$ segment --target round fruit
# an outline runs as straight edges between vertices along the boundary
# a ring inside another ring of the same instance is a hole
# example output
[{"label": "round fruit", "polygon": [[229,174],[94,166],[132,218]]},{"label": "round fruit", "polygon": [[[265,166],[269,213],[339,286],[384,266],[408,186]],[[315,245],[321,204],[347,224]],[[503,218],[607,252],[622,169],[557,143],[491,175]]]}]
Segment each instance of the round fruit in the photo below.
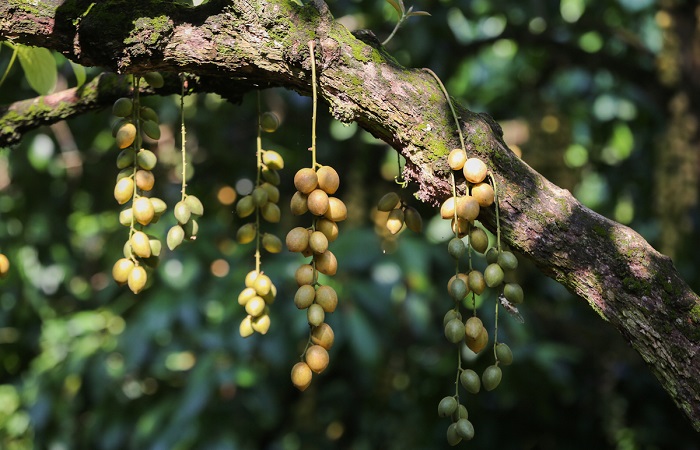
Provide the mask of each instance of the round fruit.
[{"label": "round fruit", "polygon": [[295,279],[298,285],[298,286],[307,285],[313,285],[316,281],[316,273],[313,267],[309,264],[303,264],[296,270],[295,275]]},{"label": "round fruit", "polygon": [[143,77],[146,82],[152,87],[157,89],[162,88],[164,84],[164,80],[161,74],[154,71],[146,73]]},{"label": "round fruit", "polygon": [[448,252],[454,259],[458,259],[462,257],[466,251],[466,247],[464,243],[460,238],[454,237],[449,241],[448,246]]},{"label": "round fruit", "polygon": [[138,188],[144,191],[149,191],[153,188],[155,179],[153,173],[150,171],[142,170],[138,170],[135,175],[136,184]]},{"label": "round fruit", "polygon": [[399,195],[394,192],[389,192],[382,197],[378,202],[377,209],[380,211],[389,212],[396,208],[400,201]]},{"label": "round fruit", "polygon": [[260,273],[255,279],[252,286],[255,290],[258,295],[262,297],[268,294],[272,288],[272,281],[267,275]]},{"label": "round fruit", "polygon": [[455,214],[455,197],[450,197],[441,205],[440,212],[442,219],[450,219],[454,218]]},{"label": "round fruit", "polygon": [[327,212],[329,208],[329,199],[328,195],[323,190],[319,189],[315,189],[310,193],[308,194],[307,201],[307,206],[309,211],[313,214],[317,216],[321,216]]},{"label": "round fruit", "polygon": [[148,197],[138,197],[133,203],[132,209],[133,211],[133,215],[137,222],[143,225],[148,225],[154,219],[155,213],[153,206]]},{"label": "round fruit", "polygon": [[448,292],[451,298],[456,301],[460,301],[464,299],[467,295],[469,291],[467,283],[461,278],[456,278],[450,283],[448,283]]},{"label": "round fruit", "polygon": [[300,286],[295,294],[294,298],[294,302],[295,306],[299,309],[305,309],[312,305],[314,301],[316,293],[316,289],[310,284],[306,284]]},{"label": "round fruit", "polygon": [[473,222],[478,216],[480,211],[480,207],[477,199],[472,196],[464,196],[458,198],[456,203],[457,213],[458,218],[461,218],[468,221]]},{"label": "round fruit", "polygon": [[475,353],[478,353],[484,349],[488,343],[488,332],[485,327],[482,327],[481,331],[478,337],[475,339],[466,338],[466,342],[467,346]]},{"label": "round fruit", "polygon": [[471,316],[466,322],[465,327],[465,332],[467,337],[472,339],[476,339],[479,335],[483,326],[482,320],[475,316]]},{"label": "round fruit", "polygon": [[289,251],[294,252],[301,252],[306,249],[309,245],[309,240],[310,236],[307,229],[302,227],[296,227],[289,231],[286,237],[286,245]]},{"label": "round fruit", "polygon": [[467,220],[459,218],[455,221],[453,217],[451,222],[451,226],[452,232],[457,234],[458,237],[462,238],[466,236],[469,230],[470,224]]},{"label": "round fruit", "polygon": [[276,131],[280,124],[280,120],[276,114],[271,112],[264,112],[260,117],[260,127],[263,132],[270,133]]},{"label": "round fruit", "polygon": [[138,293],[144,288],[147,281],[147,274],[145,270],[142,266],[136,266],[129,273],[127,282],[130,289],[134,294]]},{"label": "round fruit", "polygon": [[260,316],[252,318],[252,328],[257,332],[264,335],[268,332],[271,325],[271,320],[268,314],[263,314]]},{"label": "round fruit", "polygon": [[497,262],[504,270],[515,270],[518,265],[518,260],[512,252],[504,251],[499,254]]},{"label": "round fruit", "polygon": [[126,117],[130,116],[133,110],[133,101],[129,98],[124,97],[117,99],[113,105],[112,114],[118,117]]},{"label": "round fruit", "polygon": [[505,298],[510,302],[514,304],[518,304],[522,303],[524,299],[524,295],[522,287],[516,283],[507,283],[504,287],[503,293]]},{"label": "round fruit", "polygon": [[334,241],[338,238],[339,230],[338,226],[334,221],[324,218],[319,218],[316,223],[316,230],[322,232],[327,238],[329,243]]},{"label": "round fruit", "polygon": [[461,384],[467,392],[474,394],[478,393],[480,390],[481,383],[479,375],[474,371],[470,369],[465,369],[460,375],[460,382]]},{"label": "round fruit", "polygon": [[258,295],[257,294],[254,288],[250,287],[246,287],[246,288],[242,290],[238,297],[237,301],[240,306],[245,306],[248,301],[254,297]]},{"label": "round fruit", "polygon": [[117,201],[120,205],[125,203],[129,201],[132,197],[134,189],[134,183],[132,178],[121,178],[116,184],[114,190],[114,196]]},{"label": "round fruit", "polygon": [[338,265],[337,260],[334,254],[329,250],[321,254],[314,255],[314,259],[316,264],[316,269],[320,272],[326,275],[332,276],[336,274]]},{"label": "round fruit", "polygon": [[248,223],[243,225],[237,230],[236,239],[238,243],[242,244],[246,244],[251,242],[256,238],[257,231],[255,223]]},{"label": "round fruit", "polygon": [[147,258],[151,256],[151,249],[148,236],[144,232],[140,231],[135,231],[130,239],[131,248],[134,254],[139,257],[143,258]]},{"label": "round fruit", "polygon": [[261,172],[263,179],[268,182],[275,186],[277,186],[280,184],[281,180],[279,175],[278,172],[267,167],[264,167]]},{"label": "round fruit", "polygon": [[280,239],[276,235],[269,233],[264,233],[262,237],[262,245],[264,249],[268,252],[273,254],[278,253],[282,251],[282,243]]},{"label": "round fruit", "polygon": [[307,194],[303,194],[301,191],[296,191],[292,197],[290,203],[290,209],[293,215],[302,215],[308,211],[307,198]]},{"label": "round fruit", "polygon": [[463,168],[463,172],[465,177],[467,181],[474,184],[482,182],[486,177],[487,171],[487,167],[485,163],[478,158],[473,158],[468,159],[465,163]]},{"label": "round fruit", "polygon": [[457,410],[452,416],[452,421],[456,421],[460,419],[468,419],[468,412],[465,406],[463,405],[459,405]]},{"label": "round fruit", "polygon": [[312,251],[317,254],[324,253],[328,248],[329,243],[327,237],[320,231],[313,231],[309,236],[308,244]]},{"label": "round fruit", "polygon": [[279,223],[281,216],[281,212],[279,206],[274,203],[268,202],[262,206],[260,210],[262,215],[263,219],[270,223]]},{"label": "round fruit", "polygon": [[152,151],[143,149],[136,154],[136,161],[139,167],[146,170],[152,170],[156,165],[157,161],[157,157]]},{"label": "round fruit", "polygon": [[467,156],[465,151],[460,148],[454,148],[450,153],[448,157],[448,164],[452,170],[462,170],[467,160]]},{"label": "round fruit", "polygon": [[497,262],[499,253],[497,248],[493,247],[492,247],[487,250],[487,251],[485,255],[487,263],[491,264]]},{"label": "round fruit", "polygon": [[334,312],[337,306],[338,302],[338,297],[336,292],[331,286],[326,285],[319,287],[316,291],[315,302],[323,308],[324,312],[329,313]]},{"label": "round fruit", "polygon": [[345,220],[347,217],[347,210],[346,206],[343,201],[335,197],[329,197],[329,205],[328,209],[324,215],[324,217],[335,222],[339,222]]},{"label": "round fruit", "polygon": [[185,233],[182,227],[177,224],[169,229],[166,239],[166,243],[168,247],[171,251],[180,245],[184,239]]},{"label": "round fruit", "polygon": [[474,430],[473,426],[471,422],[465,418],[461,418],[455,423],[457,435],[464,440],[469,440],[473,439],[474,435]]},{"label": "round fruit", "polygon": [[488,247],[489,240],[487,235],[484,230],[478,227],[473,227],[470,233],[469,238],[469,242],[473,249],[479,253],[485,253]]},{"label": "round fruit", "polygon": [[446,324],[444,329],[444,333],[447,339],[452,343],[456,344],[463,340],[465,335],[465,329],[464,325],[459,318],[453,318]]},{"label": "round fruit", "polygon": [[486,286],[485,282],[484,277],[480,271],[476,270],[472,270],[468,275],[468,286],[471,291],[478,295],[480,295],[485,290]]},{"label": "round fruit", "polygon": [[239,328],[239,334],[244,338],[248,337],[254,334],[254,330],[252,326],[252,317],[248,315],[242,320],[240,325]]},{"label": "round fruit", "polygon": [[124,169],[128,167],[130,169],[127,173],[130,175],[133,171],[130,166],[132,166],[135,160],[136,156],[135,151],[131,148],[126,148],[121,151],[117,157],[116,164],[118,169]]},{"label": "round fruit", "polygon": [[268,150],[264,152],[262,158],[263,163],[267,166],[268,169],[275,170],[281,170],[284,166],[284,162],[282,156],[278,153],[274,151]]},{"label": "round fruit", "polygon": [[486,368],[482,376],[482,383],[485,390],[490,391],[494,389],[499,385],[502,378],[502,373],[500,368],[496,365],[492,365]]},{"label": "round fruit", "polygon": [[321,189],[329,195],[334,194],[338,189],[340,184],[338,173],[330,166],[321,166],[317,171],[318,181],[318,185],[320,189]]},{"label": "round fruit", "polygon": [[484,182],[476,185],[472,187],[471,194],[478,202],[481,207],[487,207],[493,204],[495,196],[494,191],[490,184]]},{"label": "round fruit", "polygon": [[142,130],[145,135],[153,140],[157,140],[160,139],[161,133],[159,125],[156,121],[148,120],[142,121]]},{"label": "round fruit", "polygon": [[423,225],[422,218],[420,214],[414,207],[410,206],[406,206],[405,211],[405,222],[408,228],[413,232],[418,233],[422,232]]},{"label": "round fruit", "polygon": [[507,344],[503,343],[498,343],[495,348],[496,356],[497,360],[502,364],[506,366],[512,364],[513,356],[512,352],[510,348]]},{"label": "round fruit", "polygon": [[320,305],[316,304],[311,304],[307,310],[307,320],[310,325],[314,326],[318,326],[325,321],[325,313]]},{"label": "round fruit", "polygon": [[458,445],[461,441],[462,439],[457,432],[457,427],[456,423],[453,423],[448,426],[446,435],[447,441],[450,446],[454,446]]},{"label": "round fruit", "polygon": [[495,263],[487,266],[484,272],[484,279],[488,287],[495,287],[499,285],[503,282],[504,277],[504,273],[502,267]]},{"label": "round fruit", "polygon": [[311,340],[313,343],[321,346],[327,350],[330,350],[334,342],[334,333],[331,327],[326,323],[322,323],[322,324],[314,328],[311,333]]},{"label": "round fruit", "polygon": [[294,386],[301,391],[303,391],[310,385],[312,378],[312,372],[310,368],[307,363],[303,362],[299,362],[294,365],[291,372],[291,379]]},{"label": "round fruit", "polygon": [[263,299],[259,296],[255,296],[246,303],[245,307],[245,311],[253,317],[257,317],[262,314],[266,305]]},{"label": "round fruit", "polygon": [[445,396],[440,402],[438,406],[438,417],[448,417],[452,415],[458,408],[458,404],[455,398],[451,396]]},{"label": "round fruit", "polygon": [[265,205],[268,201],[268,191],[258,185],[253,191],[251,195],[253,202],[256,207],[261,207]]},{"label": "round fruit", "polygon": [[404,211],[401,209],[393,209],[389,214],[386,224],[387,229],[389,230],[392,235],[396,234],[403,228],[405,217]]},{"label": "round fruit", "polygon": [[261,273],[256,270],[252,270],[246,274],[246,276],[244,280],[244,284],[248,289],[248,287],[253,288],[254,286],[255,281],[260,274]]},{"label": "round fruit", "polygon": [[246,195],[240,199],[236,205],[236,213],[240,218],[244,218],[252,214],[255,210],[255,205],[252,196]]},{"label": "round fruit", "polygon": [[125,122],[118,130],[115,139],[118,146],[121,149],[131,146],[134,142],[136,135],[136,128],[134,124],[129,122]]},{"label": "round fruit", "polygon": [[325,348],[319,345],[311,345],[307,350],[305,356],[305,360],[311,370],[316,373],[320,373],[324,371],[328,365],[329,361],[329,357],[328,352]]},{"label": "round fruit", "polygon": [[[112,271],[113,279],[120,285],[125,284],[128,280],[128,276],[135,266],[133,260],[125,258],[120,258],[114,265]],[[4,271],[6,274],[7,270],[3,271],[3,257],[5,262],[7,259],[4,255],[0,255],[0,276]]]}]

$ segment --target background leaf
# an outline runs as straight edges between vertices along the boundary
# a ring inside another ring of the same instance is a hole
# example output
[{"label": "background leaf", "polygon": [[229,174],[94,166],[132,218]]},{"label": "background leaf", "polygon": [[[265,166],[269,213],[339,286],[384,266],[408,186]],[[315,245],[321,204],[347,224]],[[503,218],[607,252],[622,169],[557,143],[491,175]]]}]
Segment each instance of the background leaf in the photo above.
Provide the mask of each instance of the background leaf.
[{"label": "background leaf", "polygon": [[55,60],[51,52],[45,48],[31,47],[18,45],[18,57],[26,78],[30,86],[39,94],[44,95],[51,93],[55,89],[57,78],[57,70]]}]

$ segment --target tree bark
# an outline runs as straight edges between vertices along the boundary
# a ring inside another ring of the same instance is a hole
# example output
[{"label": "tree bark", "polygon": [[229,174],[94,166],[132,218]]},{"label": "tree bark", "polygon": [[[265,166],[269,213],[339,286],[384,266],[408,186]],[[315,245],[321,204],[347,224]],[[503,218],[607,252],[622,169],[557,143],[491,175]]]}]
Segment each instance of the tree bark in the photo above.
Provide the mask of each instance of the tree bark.
[{"label": "tree bark", "polygon": [[[245,89],[279,86],[310,96],[310,74],[309,41],[316,42],[319,92],[337,120],[355,122],[402,153],[407,158],[406,175],[418,184],[421,199],[436,205],[451,195],[446,155],[459,144],[451,111],[436,81],[424,70],[403,68],[367,34],[359,39],[334,20],[322,0],[302,7],[288,0],[212,1],[196,9],[155,0],[90,2],[47,0],[35,2],[12,0],[0,4],[0,38],[60,51],[70,59],[87,66],[103,66],[122,73],[139,73],[151,70],[176,73],[187,72],[214,81],[211,86],[235,85]],[[500,128],[490,117],[457,108],[469,155],[485,160],[497,183],[502,239],[532,261],[546,274],[586,300],[599,315],[616,327],[644,359],[681,410],[688,416],[696,430],[700,431],[700,299],[679,276],[670,259],[655,251],[639,234],[582,206],[569,192],[553,185],[512,153],[504,143]],[[495,229],[495,213],[491,207],[479,216],[489,229]]]}]

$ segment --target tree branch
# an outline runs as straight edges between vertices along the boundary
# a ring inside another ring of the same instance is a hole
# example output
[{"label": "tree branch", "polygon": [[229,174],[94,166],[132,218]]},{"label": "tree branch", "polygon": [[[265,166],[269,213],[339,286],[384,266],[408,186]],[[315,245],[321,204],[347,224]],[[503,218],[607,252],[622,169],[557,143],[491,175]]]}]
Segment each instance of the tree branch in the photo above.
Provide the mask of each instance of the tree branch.
[{"label": "tree branch", "polygon": [[[316,39],[319,65],[319,91],[335,117],[343,121],[356,121],[365,129],[403,153],[407,160],[407,175],[420,184],[419,196],[425,201],[436,204],[450,195],[446,154],[458,144],[450,111],[434,79],[424,71],[402,67],[379,47],[359,40],[333,20],[322,0],[303,7],[286,0],[261,0],[253,3],[245,0],[213,1],[196,8],[148,0],[137,2],[118,0],[92,3],[45,0],[32,7],[17,0],[0,4],[0,37],[56,50],[82,65],[108,67],[121,73],[154,70],[177,73],[185,72],[246,86],[282,86],[308,96],[311,89],[307,42]],[[582,206],[569,192],[556,187],[518,158],[505,146],[498,126],[487,116],[459,109],[469,154],[484,159],[494,174],[500,191],[502,237],[547,274],[583,298],[606,320],[613,324],[644,358],[670,395],[700,432],[700,300],[682,280],[669,259],[660,254],[631,229],[611,221]],[[480,219],[493,230],[493,214],[485,210]]]}]

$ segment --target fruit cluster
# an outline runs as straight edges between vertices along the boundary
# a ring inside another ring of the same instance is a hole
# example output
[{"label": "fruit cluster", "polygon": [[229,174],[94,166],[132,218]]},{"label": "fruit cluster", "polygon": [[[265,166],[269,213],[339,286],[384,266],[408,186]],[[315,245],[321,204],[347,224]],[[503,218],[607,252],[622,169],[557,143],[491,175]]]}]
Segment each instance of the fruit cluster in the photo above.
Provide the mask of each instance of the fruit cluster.
[{"label": "fruit cluster", "polygon": [[[467,182],[463,196],[458,196],[453,174],[453,195],[442,204],[440,209],[441,217],[452,221],[452,229],[455,236],[448,242],[448,253],[455,259],[456,273],[448,282],[447,290],[454,303],[454,307],[446,313],[443,319],[444,333],[449,342],[456,344],[464,343],[473,353],[479,353],[487,347],[489,340],[488,330],[477,316],[475,296],[480,295],[488,288],[497,288],[503,285],[503,290],[499,297],[500,305],[521,320],[515,304],[523,302],[523,290],[517,283],[504,283],[505,276],[517,268],[517,259],[513,253],[501,250],[495,180],[491,177],[492,184],[487,180],[488,170],[484,162],[477,158],[467,158],[466,152],[462,148],[451,151],[447,161],[453,170],[462,172]],[[487,392],[495,389],[500,383],[502,376],[500,365],[512,364],[513,355],[507,344],[498,342],[498,314],[499,302],[496,302],[496,310],[494,332],[494,363],[486,368],[480,378],[474,370],[462,368],[461,353],[458,353],[458,378],[462,387],[470,394],[478,394],[482,385]],[[452,422],[447,431],[447,440],[450,445],[456,445],[462,440],[473,439],[474,429],[468,418],[466,407],[459,403],[459,392],[457,388],[454,396],[444,397],[439,404],[438,413],[441,417],[452,417]],[[497,247],[489,248],[489,240],[486,232],[474,223],[481,209],[496,203],[497,233]],[[472,267],[471,251],[485,255],[487,265],[483,273]],[[464,323],[459,307],[471,293],[473,314]],[[469,267],[466,273],[459,271],[459,261],[466,254],[468,255]],[[464,243],[463,237],[468,237],[468,244]]]},{"label": "fruit cluster", "polygon": [[294,297],[294,302],[298,309],[306,309],[308,322],[311,329],[309,343],[302,356],[302,360],[293,367],[291,376],[294,386],[303,391],[310,385],[313,373],[321,373],[329,363],[328,351],[332,346],[334,338],[333,330],[325,321],[325,314],[334,312],[338,303],[337,292],[330,286],[318,283],[318,272],[332,277],[337,272],[337,259],[328,246],[338,238],[338,222],[347,219],[347,210],[343,201],[333,196],[338,189],[340,181],[337,173],[331,166],[321,166],[316,170],[309,168],[300,169],[294,176],[294,185],[297,190],[291,199],[290,208],[293,215],[302,215],[310,211],[314,217],[311,228],[297,227],[290,230],[286,237],[286,247],[293,252],[298,252],[307,257],[312,257],[311,261],[300,265],[295,274],[298,289]]},{"label": "fruit cluster", "polygon": [[[113,128],[113,135],[120,151],[116,163],[119,171],[113,195],[120,205],[131,204],[119,213],[119,220],[122,225],[129,227],[129,238],[123,248],[124,257],[118,260],[113,267],[112,276],[119,285],[127,284],[133,292],[137,293],[144,289],[148,280],[148,273],[157,266],[162,246],[160,240],[145,233],[142,227],[158,221],[166,209],[166,203],[157,197],[149,198],[144,195],[153,189],[155,180],[153,173],[157,160],[156,154],[142,147],[143,135],[156,141],[161,137],[157,113],[150,108],[140,105],[139,94],[140,77],[134,76],[134,98],[123,97],[116,100],[113,106],[113,114],[119,118]],[[155,88],[163,86],[162,76],[156,72],[145,74],[144,79]]]},{"label": "fruit cluster", "polygon": [[398,234],[405,226],[412,231],[416,233],[421,233],[423,225],[421,215],[415,208],[402,201],[397,193],[393,192],[389,192],[382,197],[378,202],[377,207],[378,211],[388,213],[386,218],[385,227],[388,232],[392,235]]},{"label": "fruit cluster", "polygon": [[236,213],[240,219],[254,215],[256,221],[246,223],[239,228],[236,234],[237,243],[244,244],[256,241],[256,269],[246,274],[245,287],[238,296],[238,302],[245,310],[247,314],[239,326],[239,332],[242,337],[247,337],[257,332],[264,335],[268,332],[271,324],[268,307],[276,298],[277,290],[270,278],[261,271],[260,245],[269,253],[279,253],[282,249],[282,243],[279,237],[271,233],[260,233],[261,219],[269,223],[278,223],[282,215],[278,204],[280,197],[278,186],[280,182],[279,170],[283,169],[284,161],[281,155],[275,151],[262,149],[261,132],[271,133],[277,129],[279,122],[276,115],[266,112],[259,117],[256,159],[257,173],[255,186],[251,193],[240,198],[236,205]]}]

